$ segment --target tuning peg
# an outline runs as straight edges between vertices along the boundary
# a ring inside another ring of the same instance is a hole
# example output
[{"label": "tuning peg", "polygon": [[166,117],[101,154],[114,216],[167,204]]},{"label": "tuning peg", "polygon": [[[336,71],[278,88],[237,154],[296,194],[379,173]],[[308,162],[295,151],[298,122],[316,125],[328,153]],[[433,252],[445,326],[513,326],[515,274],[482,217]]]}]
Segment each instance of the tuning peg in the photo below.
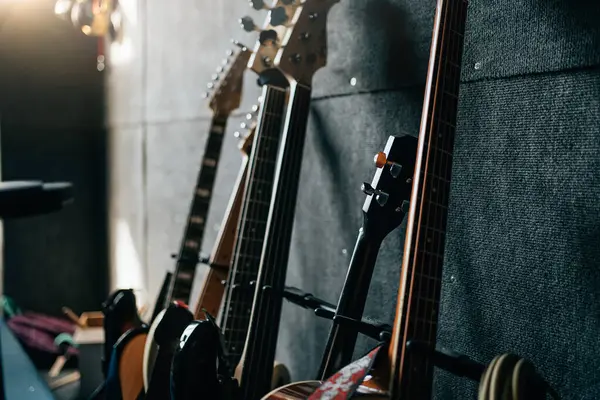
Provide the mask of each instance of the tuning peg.
[{"label": "tuning peg", "polygon": [[224,70],[223,66],[219,66],[216,68],[216,72],[219,73],[225,72],[224,71]]},{"label": "tuning peg", "polygon": [[202,95],[202,97],[206,99],[207,98],[209,97],[209,93],[208,92],[204,92]]},{"label": "tuning peg", "polygon": [[400,210],[406,214],[407,212],[408,214],[410,204],[409,201],[404,200],[401,205]]},{"label": "tuning peg", "polygon": [[264,30],[266,31],[261,31],[259,35],[259,43],[264,46],[276,46],[278,37],[277,32],[274,30]]},{"label": "tuning peg", "polygon": [[244,122],[243,121],[240,125],[240,128],[246,130],[244,129],[248,129],[248,127],[246,123]]},{"label": "tuning peg", "polygon": [[234,133],[234,137],[239,139],[243,136],[242,135],[239,131],[235,131]]},{"label": "tuning peg", "polygon": [[252,113],[256,114],[256,112],[257,114],[260,108],[258,104],[254,104],[256,105],[253,105],[251,109]]},{"label": "tuning peg", "polygon": [[386,165],[390,165],[390,173],[394,178],[398,177],[402,169],[401,165],[391,161],[387,160],[387,155],[383,152],[379,152],[375,155],[374,160],[377,168],[382,168]]},{"label": "tuning peg", "polygon": [[250,0],[249,2],[250,6],[256,10],[260,10],[264,8],[267,8],[264,3],[264,0]]},{"label": "tuning peg", "polygon": [[253,115],[252,113],[247,113],[246,115],[246,119],[250,121],[251,120],[252,120],[254,116]]},{"label": "tuning peg", "polygon": [[285,7],[280,6],[280,7],[273,8],[270,12],[270,19],[269,23],[273,26],[277,26],[284,25],[288,20],[288,16],[286,12]]},{"label": "tuning peg", "polygon": [[389,197],[389,194],[380,190],[373,188],[369,183],[365,182],[361,185],[361,189],[366,195],[370,195],[372,196],[374,195],[377,202],[380,206],[384,206],[387,202]]},{"label": "tuning peg", "polygon": [[244,51],[248,49],[248,47],[238,41],[234,39],[231,39],[231,42],[235,45],[239,47],[240,49],[244,50]]},{"label": "tuning peg", "polygon": [[242,27],[246,32],[250,32],[254,31],[259,30],[257,26],[255,24],[252,18],[248,16],[243,16],[239,21],[239,22]]},{"label": "tuning peg", "polygon": [[214,82],[215,81],[219,80],[219,75],[217,74],[213,74],[212,76],[211,74],[211,78]]},{"label": "tuning peg", "polygon": [[208,83],[207,86],[208,89],[210,89],[214,88],[214,84],[212,83]]}]

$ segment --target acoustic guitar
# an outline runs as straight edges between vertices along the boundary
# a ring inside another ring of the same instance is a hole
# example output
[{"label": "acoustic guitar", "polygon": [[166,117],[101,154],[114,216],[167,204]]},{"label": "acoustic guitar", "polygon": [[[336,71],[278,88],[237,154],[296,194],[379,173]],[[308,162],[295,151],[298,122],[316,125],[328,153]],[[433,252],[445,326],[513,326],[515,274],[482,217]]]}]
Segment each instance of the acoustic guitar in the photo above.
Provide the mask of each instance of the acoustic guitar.
[{"label": "acoustic guitar", "polygon": [[[436,11],[424,102],[408,212],[405,245],[394,325],[388,350],[379,352],[371,371],[352,398],[377,399],[431,399],[433,372],[433,363],[421,353],[408,350],[418,343],[424,343],[428,347],[435,349],[436,335],[446,230],[447,212],[449,198],[462,51],[467,7],[467,0],[438,0]],[[321,385],[323,381],[307,381],[283,387],[266,395],[263,400],[287,399],[312,399],[311,394]],[[391,174],[395,160],[394,156],[404,148],[403,138],[390,137],[384,153],[376,156],[377,171],[374,182],[380,177]],[[320,392],[318,396],[343,399],[348,398],[342,384]],[[371,199],[379,194],[374,190]]]}]

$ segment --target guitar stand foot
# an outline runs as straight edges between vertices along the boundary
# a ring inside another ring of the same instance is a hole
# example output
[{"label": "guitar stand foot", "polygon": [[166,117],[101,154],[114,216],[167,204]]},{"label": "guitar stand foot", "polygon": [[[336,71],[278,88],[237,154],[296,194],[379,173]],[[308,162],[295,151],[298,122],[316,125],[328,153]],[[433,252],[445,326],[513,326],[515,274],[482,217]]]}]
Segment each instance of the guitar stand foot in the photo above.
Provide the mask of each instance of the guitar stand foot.
[{"label": "guitar stand foot", "polygon": [[466,377],[479,383],[485,370],[486,366],[469,358],[468,356],[448,350],[438,350],[431,347],[428,343],[414,340],[409,340],[406,345],[407,350],[430,360],[435,366],[460,377]]}]

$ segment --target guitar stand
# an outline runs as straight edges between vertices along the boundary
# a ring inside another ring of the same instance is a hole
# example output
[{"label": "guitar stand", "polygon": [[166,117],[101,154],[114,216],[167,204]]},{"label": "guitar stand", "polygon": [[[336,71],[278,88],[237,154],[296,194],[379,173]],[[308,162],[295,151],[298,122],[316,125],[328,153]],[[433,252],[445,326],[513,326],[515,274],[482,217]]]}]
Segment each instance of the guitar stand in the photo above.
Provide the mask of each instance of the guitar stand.
[{"label": "guitar stand", "polygon": [[392,328],[389,325],[368,319],[358,320],[353,319],[340,315],[336,315],[335,311],[336,307],[333,305],[308,293],[303,292],[295,287],[286,287],[283,292],[283,297],[289,301],[304,308],[313,309],[315,313],[318,317],[325,318],[331,320],[336,324],[343,325],[353,328],[358,332],[373,339],[386,343],[390,340]]},{"label": "guitar stand", "polygon": [[486,366],[469,358],[468,356],[448,350],[438,350],[431,347],[428,343],[414,340],[409,340],[406,345],[408,351],[428,359],[437,367],[460,377],[464,377],[479,382],[486,368]]}]

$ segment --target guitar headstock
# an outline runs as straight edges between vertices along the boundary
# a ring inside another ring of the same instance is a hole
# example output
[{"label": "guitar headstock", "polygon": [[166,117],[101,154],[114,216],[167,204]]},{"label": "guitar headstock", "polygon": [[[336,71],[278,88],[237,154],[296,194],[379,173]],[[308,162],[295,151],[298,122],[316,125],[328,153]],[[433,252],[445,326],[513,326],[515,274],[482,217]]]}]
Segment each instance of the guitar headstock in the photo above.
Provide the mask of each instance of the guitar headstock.
[{"label": "guitar headstock", "polygon": [[300,6],[300,0],[267,0],[270,4],[265,4],[265,0],[251,0],[250,5],[256,10],[268,10],[268,14],[261,28],[256,25],[250,17],[246,16],[239,20],[241,26],[246,32],[259,31],[259,37],[254,47],[253,52],[248,63],[248,68],[258,74],[274,67],[274,61],[281,43],[281,39],[291,26],[291,21],[295,11]]},{"label": "guitar headstock", "polygon": [[233,42],[240,48],[236,51],[232,50],[227,51],[227,56],[232,58],[223,61],[223,66],[217,67],[217,73],[213,75],[213,82],[208,83],[208,88],[212,93],[206,93],[204,97],[209,97],[209,106],[215,114],[227,115],[240,106],[244,74],[251,52],[247,47],[236,42]]},{"label": "guitar headstock", "polygon": [[315,72],[326,65],[327,53],[327,41],[326,28],[328,11],[340,0],[302,0],[301,6],[297,8],[290,22],[293,28],[287,30],[275,60],[275,64],[282,72],[300,83],[310,85]]},{"label": "guitar headstock", "polygon": [[378,235],[382,238],[399,226],[408,210],[417,151],[417,139],[411,136],[404,136],[400,137],[390,136],[383,152],[378,152],[374,159],[377,169],[371,184],[364,182],[361,189],[367,196],[363,208],[366,229],[370,230],[372,235]]}]

